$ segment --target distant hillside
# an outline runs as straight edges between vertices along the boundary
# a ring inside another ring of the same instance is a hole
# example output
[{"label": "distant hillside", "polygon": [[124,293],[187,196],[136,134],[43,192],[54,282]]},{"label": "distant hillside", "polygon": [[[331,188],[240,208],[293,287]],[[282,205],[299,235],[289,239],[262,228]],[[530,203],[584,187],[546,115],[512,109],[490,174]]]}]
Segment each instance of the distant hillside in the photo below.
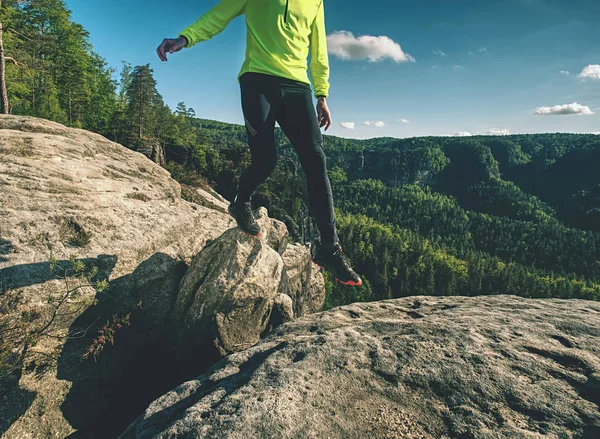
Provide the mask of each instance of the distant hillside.
[{"label": "distant hillside", "polygon": [[[572,134],[534,134],[530,135],[454,137],[427,137],[403,139],[383,138],[360,140],[324,135],[324,145],[339,218],[338,225],[346,250],[367,280],[363,288],[350,290],[332,283],[328,285],[331,305],[357,300],[400,297],[417,287],[424,294],[493,294],[507,287],[515,294],[538,297],[598,297],[600,277],[600,250],[596,245],[600,238],[600,174],[593,171],[600,149],[600,136]],[[240,171],[250,162],[244,126],[194,118],[192,123],[203,146],[205,166],[195,166],[195,159],[166,165],[182,179],[198,172],[213,183],[215,188],[227,198],[232,198]],[[279,162],[275,171],[258,190],[253,202],[266,207],[303,241],[318,240],[314,227],[309,227],[305,177],[293,148],[280,129],[276,128]],[[378,232],[393,237],[382,243],[374,243]]]}]

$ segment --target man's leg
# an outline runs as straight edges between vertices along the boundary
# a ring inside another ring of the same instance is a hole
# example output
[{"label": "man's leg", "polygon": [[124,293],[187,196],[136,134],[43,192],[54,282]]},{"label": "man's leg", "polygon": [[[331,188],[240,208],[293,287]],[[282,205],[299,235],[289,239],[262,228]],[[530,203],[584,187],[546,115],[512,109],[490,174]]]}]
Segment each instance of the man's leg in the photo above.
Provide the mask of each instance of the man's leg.
[{"label": "man's leg", "polygon": [[248,202],[259,185],[265,181],[275,168],[277,160],[277,155],[274,134],[275,116],[280,103],[280,92],[277,82],[268,77],[257,74],[245,74],[240,79],[241,102],[251,156],[251,164],[243,171],[238,184],[236,202],[241,203]]},{"label": "man's leg", "polygon": [[296,84],[285,81],[282,85],[282,100],[280,110],[277,114],[277,121],[297,152],[307,177],[308,194],[311,210],[319,228],[321,236],[321,244],[313,257],[313,262],[332,271],[338,281],[347,285],[360,286],[362,282],[361,278],[352,269],[348,260],[343,252],[337,236],[332,191],[326,168],[326,158],[322,146],[323,140],[312,99],[311,89],[301,84]]},{"label": "man's leg", "polygon": [[332,191],[326,167],[326,158],[322,146],[323,141],[315,109],[313,105],[310,87],[283,82],[282,87],[282,101],[277,116],[277,120],[284,133],[289,139],[297,153],[307,178],[307,184],[310,207],[321,235],[321,242],[331,244],[338,241]]}]

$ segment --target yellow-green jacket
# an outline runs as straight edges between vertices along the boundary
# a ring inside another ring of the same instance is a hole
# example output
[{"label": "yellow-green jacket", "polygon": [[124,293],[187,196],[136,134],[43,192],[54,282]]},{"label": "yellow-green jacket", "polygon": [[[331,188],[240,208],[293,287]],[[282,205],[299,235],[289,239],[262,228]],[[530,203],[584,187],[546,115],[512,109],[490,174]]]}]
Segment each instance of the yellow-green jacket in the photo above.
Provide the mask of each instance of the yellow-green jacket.
[{"label": "yellow-green jacket", "polygon": [[222,31],[232,19],[241,14],[245,14],[247,32],[246,43],[246,57],[237,78],[248,71],[270,74],[289,78],[310,84],[307,72],[307,58],[310,50],[310,73],[314,86],[314,96],[328,96],[329,88],[329,68],[327,50],[323,0],[222,0],[192,24],[178,34],[185,36],[188,41],[187,48],[211,38]]}]

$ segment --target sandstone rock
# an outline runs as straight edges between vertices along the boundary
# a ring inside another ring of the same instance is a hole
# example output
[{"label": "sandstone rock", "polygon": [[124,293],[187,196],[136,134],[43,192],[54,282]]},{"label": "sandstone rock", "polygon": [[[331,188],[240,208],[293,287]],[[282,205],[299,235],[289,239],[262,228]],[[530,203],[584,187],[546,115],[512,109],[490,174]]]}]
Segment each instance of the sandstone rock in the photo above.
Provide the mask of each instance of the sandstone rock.
[{"label": "sandstone rock", "polygon": [[229,202],[219,194],[211,190],[195,187],[183,184],[181,184],[182,198],[188,201],[228,214],[227,209]]},{"label": "sandstone rock", "polygon": [[[0,115],[0,283],[2,287],[20,291],[23,298],[23,309],[48,307],[47,297],[61,294],[65,287],[48,268],[51,255],[64,265],[72,255],[99,269],[100,278],[108,278],[112,288],[101,297],[115,301],[111,311],[126,313],[132,309],[133,294],[158,327],[169,319],[165,305],[176,294],[179,281],[191,259],[207,242],[235,225],[229,215],[182,200],[178,183],[171,179],[169,173],[140,154],[85,130],[70,128],[48,120],[24,116]],[[17,375],[17,382],[0,382],[0,395],[10,395],[10,399],[0,399],[0,433],[8,438],[66,436],[82,425],[71,419],[75,412],[60,408],[82,381],[91,385],[90,376],[107,374],[79,360],[84,346],[77,346],[79,353],[65,349],[57,361],[41,356],[29,363],[23,374]],[[55,333],[63,335],[69,329],[86,329],[74,326],[84,317],[96,311],[85,309],[63,320]],[[43,354],[51,354],[65,342],[60,339],[46,339],[35,348]],[[86,342],[110,316],[100,313],[84,323],[100,319],[89,331]],[[83,289],[84,299],[93,292]]]},{"label": "sandstone rock", "polygon": [[279,293],[276,297],[274,303],[273,313],[275,314],[276,319],[275,327],[282,323],[294,320],[293,301],[288,295]]},{"label": "sandstone rock", "polygon": [[[265,207],[260,207],[256,215],[264,235],[260,238],[250,236],[235,228],[227,231],[207,245],[193,260],[182,282],[173,313],[183,350],[201,350],[208,356],[206,342],[210,341],[218,351],[218,355],[223,356],[248,348],[258,341],[269,325],[274,326],[270,318],[279,292],[292,282],[296,289],[294,297],[299,304],[309,302],[311,306],[298,306],[294,314],[292,299],[285,303],[281,296],[278,302],[278,310],[283,312],[282,321],[294,316],[298,317],[322,309],[325,298],[324,288],[311,288],[310,279],[322,277],[314,268],[307,248],[298,244],[287,251],[289,238],[285,225],[280,221],[269,218]],[[307,279],[300,276],[307,273]]]},{"label": "sandstone rock", "polygon": [[281,438],[427,438],[600,438],[600,305],[596,302],[578,300],[528,299],[512,296],[480,296],[476,297],[415,297],[349,305],[310,315],[282,325],[255,346],[222,359],[207,373],[182,384],[152,403],[119,438]]},{"label": "sandstone rock", "polygon": [[[207,240],[215,238],[236,224],[228,215],[182,200],[180,186],[166,170],[153,163],[140,153],[132,151],[99,135],[85,130],[70,128],[47,120],[24,116],[0,115],[0,187],[1,236],[5,247],[9,248],[0,261],[0,268],[47,261],[50,251],[58,259],[68,259],[74,252],[80,257],[95,257],[101,254],[118,256],[108,279],[113,279],[132,272],[141,262],[157,252],[162,252],[188,262],[203,247]],[[36,278],[29,266],[11,271],[9,279],[19,286],[28,282],[22,276]]]},{"label": "sandstone rock", "polygon": [[324,280],[322,275],[317,271],[310,257],[310,250],[306,247],[300,244],[293,244],[288,246],[283,254],[285,264],[286,278],[281,288],[280,292],[287,295],[292,299],[294,315],[300,316],[317,312],[322,309],[324,298],[323,294],[324,288]]},{"label": "sandstone rock", "polygon": [[[258,239],[244,234],[236,228],[228,231],[213,241],[194,258],[182,282],[175,306],[174,315],[179,324],[179,330],[182,339],[186,340],[184,349],[198,349],[193,340],[212,341],[222,356],[247,348],[258,341],[262,332],[266,329],[283,274],[283,258],[268,244],[266,239]],[[265,234],[274,238],[269,230]]]},{"label": "sandstone rock", "polygon": [[[216,291],[220,291],[217,280],[230,283],[229,295],[236,300],[243,294],[261,303],[261,319],[269,312],[281,287],[277,281],[283,278],[284,261],[281,257],[289,243],[284,224],[268,218],[266,209],[260,210],[261,220],[270,230],[264,242],[253,244],[235,226],[235,221],[226,212],[226,199],[199,189],[196,194],[207,202],[189,202],[182,198],[180,186],[167,172],[140,153],[132,151],[97,134],[32,117],[0,114],[0,287],[22,292],[23,307],[48,307],[47,298],[64,292],[64,284],[50,272],[48,260],[52,254],[62,265],[74,256],[99,269],[100,278],[109,278],[110,290],[98,295],[99,305],[83,309],[64,318],[59,333],[85,331],[84,336],[64,342],[61,338],[46,339],[36,347],[42,353],[20,373],[0,384],[0,434],[3,438],[42,437],[65,437],[74,432],[82,436],[109,437],[122,429],[153,399],[180,381],[171,383],[173,348],[166,332],[174,326],[174,310],[182,279],[193,259],[201,258],[205,248],[209,252],[213,241],[239,255],[238,264],[244,264],[243,254],[250,255],[255,248],[261,250],[260,262],[246,259],[251,265],[230,273],[235,279],[219,274],[220,265],[196,268],[213,272]],[[81,357],[101,326],[114,315],[122,316],[132,312],[132,326],[117,334],[115,345],[107,347],[98,360],[81,361]],[[234,309],[241,301],[229,306],[221,298],[213,318],[220,322],[221,345],[228,346],[228,340],[237,340]],[[239,339],[257,341],[261,335],[262,324]],[[258,276],[253,289],[243,275],[246,269]],[[60,357],[54,361],[44,356],[57,350]],[[81,299],[94,294],[88,290]],[[255,296],[264,293],[264,300]]]}]

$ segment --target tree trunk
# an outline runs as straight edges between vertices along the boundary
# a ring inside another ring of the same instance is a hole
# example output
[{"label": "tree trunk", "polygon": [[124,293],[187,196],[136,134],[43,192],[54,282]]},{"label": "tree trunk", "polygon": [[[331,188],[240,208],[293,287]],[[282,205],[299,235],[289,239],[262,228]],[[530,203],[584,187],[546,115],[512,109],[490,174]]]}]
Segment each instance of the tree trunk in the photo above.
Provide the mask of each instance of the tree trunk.
[{"label": "tree trunk", "polygon": [[73,126],[72,109],[71,87],[71,84],[69,80],[68,91],[68,105],[69,111],[68,109],[69,115],[69,126]]},{"label": "tree trunk", "polygon": [[[3,114],[8,114],[8,108],[9,108],[5,76],[5,64],[3,42],[3,33],[2,24],[0,21],[0,96],[1,100],[0,107],[0,112]],[[2,0],[0,0],[0,11],[2,7]]]}]

